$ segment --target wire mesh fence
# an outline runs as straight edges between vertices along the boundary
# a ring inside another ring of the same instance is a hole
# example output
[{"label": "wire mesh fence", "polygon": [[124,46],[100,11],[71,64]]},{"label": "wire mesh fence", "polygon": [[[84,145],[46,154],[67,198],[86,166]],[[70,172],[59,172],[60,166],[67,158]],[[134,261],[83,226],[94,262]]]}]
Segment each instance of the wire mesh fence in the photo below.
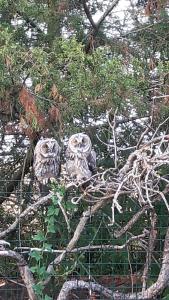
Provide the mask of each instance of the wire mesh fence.
[{"label": "wire mesh fence", "polygon": [[[153,209],[141,207],[135,202],[124,197],[120,202],[123,208],[122,215],[115,211],[115,224],[110,226],[111,213],[111,203],[101,208],[95,216],[92,211],[92,206],[82,202],[78,208],[70,202],[69,196],[63,204],[64,210],[67,214],[70,224],[70,230],[67,226],[64,215],[58,203],[55,193],[49,196],[32,195],[28,190],[35,189],[33,181],[22,182],[18,181],[16,189],[8,200],[1,205],[0,237],[11,244],[0,247],[0,299],[22,300],[31,299],[19,268],[22,264],[28,265],[35,278],[34,287],[38,295],[38,299],[48,299],[46,295],[51,299],[61,299],[60,293],[66,282],[73,285],[64,298],[72,300],[79,299],[142,299],[140,295],[157,282],[163,267],[168,269],[168,260],[163,263],[165,256],[165,245],[167,242],[168,213],[165,206],[160,203]],[[53,266],[51,282],[42,286],[40,282],[47,280],[47,271]],[[8,254],[9,249],[23,257],[24,263],[18,261]],[[166,291],[157,299],[165,299]],[[76,242],[72,248],[70,244],[75,237]],[[136,223],[134,219],[140,212],[140,217]],[[85,212],[88,212],[85,222]],[[78,238],[74,236],[79,234]]]}]

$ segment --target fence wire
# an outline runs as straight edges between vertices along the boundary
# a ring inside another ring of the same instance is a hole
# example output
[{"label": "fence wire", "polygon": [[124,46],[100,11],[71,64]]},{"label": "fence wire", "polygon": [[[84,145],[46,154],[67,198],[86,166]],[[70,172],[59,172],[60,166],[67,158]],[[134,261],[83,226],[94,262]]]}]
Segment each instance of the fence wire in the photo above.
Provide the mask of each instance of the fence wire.
[{"label": "fence wire", "polygon": [[[35,189],[34,183],[30,180],[25,186],[25,181],[16,183],[16,189],[7,200],[1,205],[0,236],[5,232],[3,239],[10,243],[10,249],[15,251],[21,254],[33,272],[36,283],[46,279],[45,273],[49,264],[53,259],[61,254],[66,248],[66,254],[64,258],[61,262],[55,269],[51,283],[45,289],[45,293],[53,299],[57,299],[62,286],[66,282],[76,282],[78,288],[72,290],[66,298],[71,300],[80,299],[109,299],[103,291],[123,294],[120,299],[128,299],[127,295],[135,294],[136,298],[131,299],[140,299],[140,296],[137,298],[141,291],[156,282],[160,272],[163,256],[165,235],[168,227],[168,214],[165,208],[159,203],[156,208],[156,213],[158,217],[154,230],[156,235],[153,248],[150,247],[150,233],[152,229],[151,218],[152,212],[147,211],[131,230],[126,231],[124,235],[117,234],[132,218],[140,209],[134,201],[130,203],[125,197],[122,201],[122,206],[126,208],[120,216],[116,211],[116,221],[114,226],[109,226],[108,221],[110,218],[110,206],[103,208],[95,217],[91,213],[87,223],[74,249],[69,251],[67,246],[76,229],[77,224],[80,217],[86,209],[91,210],[86,203],[82,203],[78,209],[67,200],[63,205],[71,224],[71,230],[68,232],[63,215],[58,205],[57,201],[49,202],[42,206],[39,206],[36,211],[28,211],[28,215],[22,217],[25,210],[36,203],[39,199],[38,193],[32,197],[31,188]],[[0,259],[0,299],[22,300],[29,299],[26,288],[16,263],[13,259],[1,256]],[[89,283],[89,289],[81,289],[81,281]],[[93,284],[97,284],[100,289],[93,290]],[[160,299],[167,299],[164,292]],[[143,274],[146,278],[146,287],[144,287],[144,281]],[[144,229],[149,233],[144,235]],[[11,227],[16,221],[16,226]],[[5,184],[2,179],[1,184]],[[5,230],[9,229],[9,233]],[[40,299],[44,299],[39,295]]]}]

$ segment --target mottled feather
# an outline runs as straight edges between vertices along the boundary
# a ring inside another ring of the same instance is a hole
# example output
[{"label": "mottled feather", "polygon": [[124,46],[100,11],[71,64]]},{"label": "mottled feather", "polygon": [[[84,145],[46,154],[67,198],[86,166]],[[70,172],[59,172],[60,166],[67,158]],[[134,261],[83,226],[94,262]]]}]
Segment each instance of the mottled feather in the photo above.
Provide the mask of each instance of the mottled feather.
[{"label": "mottled feather", "polygon": [[60,147],[55,139],[51,138],[47,138],[45,139],[41,139],[37,144],[34,151],[34,165],[33,163],[34,173],[36,178],[39,184],[40,188],[40,190],[42,190],[42,186],[46,194],[46,190],[49,190],[43,187],[47,187],[48,183],[50,183],[50,179],[53,178],[58,178],[60,171]]},{"label": "mottled feather", "polygon": [[79,182],[80,181],[89,179],[96,171],[96,154],[94,150],[92,150],[92,145],[89,136],[83,133],[79,133],[71,136],[68,142],[68,147],[66,153],[66,168],[68,175],[72,178],[73,178]]}]

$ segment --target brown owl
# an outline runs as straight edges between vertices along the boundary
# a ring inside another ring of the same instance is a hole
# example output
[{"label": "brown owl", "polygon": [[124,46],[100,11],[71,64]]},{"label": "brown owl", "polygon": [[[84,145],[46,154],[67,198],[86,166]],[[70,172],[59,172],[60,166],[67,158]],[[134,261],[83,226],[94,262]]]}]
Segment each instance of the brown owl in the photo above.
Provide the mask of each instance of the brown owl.
[{"label": "brown owl", "polygon": [[96,170],[96,154],[94,150],[92,150],[92,145],[89,136],[83,133],[78,133],[71,136],[68,142],[68,147],[66,153],[66,169],[69,176],[76,179],[78,182],[81,181],[89,179],[95,172]]},{"label": "brown owl", "polygon": [[55,139],[51,138],[44,138],[46,139],[39,140],[35,148],[34,153],[34,165],[33,163],[34,172],[35,176],[39,183],[41,191],[45,191],[45,195],[47,191],[48,190],[41,187],[47,187],[47,184],[50,183],[50,179],[53,178],[58,178],[58,177],[60,173],[60,147]]}]

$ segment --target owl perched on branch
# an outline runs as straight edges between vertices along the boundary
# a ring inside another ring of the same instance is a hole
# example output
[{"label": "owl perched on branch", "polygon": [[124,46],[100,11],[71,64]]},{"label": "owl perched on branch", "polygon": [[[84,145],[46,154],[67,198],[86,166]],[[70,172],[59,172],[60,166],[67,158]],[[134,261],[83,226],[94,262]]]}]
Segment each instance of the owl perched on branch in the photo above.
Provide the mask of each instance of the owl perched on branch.
[{"label": "owl perched on branch", "polygon": [[92,150],[92,145],[89,136],[83,133],[78,133],[71,136],[68,142],[68,147],[66,153],[66,170],[69,176],[76,179],[78,182],[81,181],[89,179],[95,172],[96,170],[96,154],[94,150]]},{"label": "owl perched on branch", "polygon": [[60,147],[56,140],[52,138],[44,138],[46,139],[39,140],[35,148],[34,153],[34,161],[33,165],[34,171],[35,176],[39,183],[40,190],[43,195],[47,194],[49,192],[49,188],[47,186],[50,181],[51,178],[56,178],[59,176],[60,172]]}]

